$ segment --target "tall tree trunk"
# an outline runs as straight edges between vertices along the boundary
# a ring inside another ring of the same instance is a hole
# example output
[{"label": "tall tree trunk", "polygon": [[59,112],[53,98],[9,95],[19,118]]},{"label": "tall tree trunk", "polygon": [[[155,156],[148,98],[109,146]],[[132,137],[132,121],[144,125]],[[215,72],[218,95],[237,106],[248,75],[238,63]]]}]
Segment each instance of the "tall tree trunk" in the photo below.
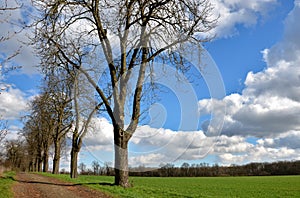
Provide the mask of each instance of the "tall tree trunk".
[{"label": "tall tree trunk", "polygon": [[42,170],[42,154],[41,149],[38,145],[37,151],[36,162],[36,170],[37,172],[41,172]]},{"label": "tall tree trunk", "polygon": [[49,168],[49,162],[48,164],[49,158],[49,156],[48,151],[45,151],[43,157],[43,172],[47,172]]},{"label": "tall tree trunk", "polygon": [[34,172],[37,172],[38,170],[38,159],[39,158],[35,157],[34,168]]},{"label": "tall tree trunk", "polygon": [[124,134],[122,133],[120,133],[120,129],[114,129],[115,133],[114,132],[115,140],[115,185],[118,185],[126,188],[131,186],[129,182],[129,177],[128,158],[128,140],[124,139]]},{"label": "tall tree trunk", "polygon": [[41,156],[39,156],[38,161],[38,172],[42,172],[42,169],[43,161]]},{"label": "tall tree trunk", "polygon": [[28,171],[31,172],[32,172],[32,161],[29,162]]},{"label": "tall tree trunk", "polygon": [[59,170],[60,158],[60,150],[61,148],[60,141],[56,141],[54,144],[55,154],[54,153],[53,165],[53,169],[52,173],[55,174],[59,174]]},{"label": "tall tree trunk", "polygon": [[79,148],[73,146],[71,152],[71,157],[70,172],[70,177],[73,178],[77,178],[78,176],[77,166],[78,158],[78,154],[80,149],[77,149]]}]

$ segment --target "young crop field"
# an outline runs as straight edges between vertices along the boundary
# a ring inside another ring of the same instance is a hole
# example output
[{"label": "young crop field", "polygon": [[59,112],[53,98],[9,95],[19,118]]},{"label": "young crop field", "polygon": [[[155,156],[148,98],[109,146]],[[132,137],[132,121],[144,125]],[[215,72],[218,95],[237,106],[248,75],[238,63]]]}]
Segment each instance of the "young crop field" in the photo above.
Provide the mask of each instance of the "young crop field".
[{"label": "young crop field", "polygon": [[300,197],[300,176],[283,176],[261,177],[194,177],[184,178],[168,177],[164,178],[156,177],[131,177],[131,181],[134,187],[127,189],[120,187],[109,185],[113,183],[113,177],[97,176],[81,176],[77,179],[71,180],[68,175],[58,175],[42,174],[44,175],[51,176],[76,183],[86,185],[92,188],[97,189],[110,194],[115,197]]}]

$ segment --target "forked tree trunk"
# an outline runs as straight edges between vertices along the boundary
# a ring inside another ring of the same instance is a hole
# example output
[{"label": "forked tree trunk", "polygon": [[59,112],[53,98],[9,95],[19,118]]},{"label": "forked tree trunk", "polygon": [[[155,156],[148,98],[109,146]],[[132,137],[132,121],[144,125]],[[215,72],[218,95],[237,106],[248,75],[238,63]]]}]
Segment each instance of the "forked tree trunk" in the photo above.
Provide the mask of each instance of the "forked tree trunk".
[{"label": "forked tree trunk", "polygon": [[58,142],[55,142],[54,146],[55,148],[55,152],[53,162],[53,169],[52,173],[55,174],[59,174],[59,170],[60,158],[60,150],[61,148],[60,141],[56,141]]},{"label": "forked tree trunk", "polygon": [[79,149],[72,147],[71,153],[71,157],[70,172],[70,177],[73,178],[77,178],[78,176],[77,165],[78,157]]},{"label": "forked tree trunk", "polygon": [[115,132],[115,177],[115,185],[118,185],[126,188],[131,187],[131,184],[129,182],[129,177],[128,158],[128,140],[124,140],[124,137],[123,137],[119,135],[121,133],[117,133]]}]

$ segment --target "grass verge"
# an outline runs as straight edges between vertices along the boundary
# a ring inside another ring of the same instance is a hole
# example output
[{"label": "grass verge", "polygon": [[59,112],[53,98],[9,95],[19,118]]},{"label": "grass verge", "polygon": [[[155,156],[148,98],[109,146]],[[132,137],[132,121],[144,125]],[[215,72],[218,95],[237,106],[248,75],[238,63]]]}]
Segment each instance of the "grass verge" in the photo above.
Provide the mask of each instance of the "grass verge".
[{"label": "grass verge", "polygon": [[76,179],[70,179],[68,175],[60,175],[42,174],[45,175],[61,179],[65,181],[71,182],[88,186],[94,189],[100,190],[116,197],[300,197],[300,176],[249,177],[197,177],[181,178],[171,177],[167,178],[149,177],[131,177],[131,180],[135,186],[133,188],[125,189],[121,187],[108,185],[113,183],[113,177],[97,176],[80,176]]},{"label": "grass verge", "polygon": [[13,197],[12,188],[11,190],[12,185],[14,182],[14,181],[13,177],[15,176],[15,172],[10,171],[8,172],[4,172],[0,178],[0,197],[3,198],[9,198]]}]

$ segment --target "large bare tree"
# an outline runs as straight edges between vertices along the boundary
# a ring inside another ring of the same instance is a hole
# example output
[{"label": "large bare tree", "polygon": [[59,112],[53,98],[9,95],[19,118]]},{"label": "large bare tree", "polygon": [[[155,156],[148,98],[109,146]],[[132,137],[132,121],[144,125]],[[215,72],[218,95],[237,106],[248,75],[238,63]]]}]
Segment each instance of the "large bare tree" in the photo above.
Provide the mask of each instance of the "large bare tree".
[{"label": "large bare tree", "polygon": [[[114,1],[100,0],[51,0],[47,1],[33,0],[33,3],[41,16],[36,21],[36,35],[35,40],[40,52],[45,57],[55,55],[55,59],[60,61],[62,65],[78,70],[94,88],[99,100],[96,104],[103,104],[114,128],[115,158],[115,184],[125,187],[129,187],[128,172],[128,143],[136,130],[142,114],[141,107],[145,79],[151,70],[152,63],[155,59],[166,60],[175,64],[174,66],[179,72],[188,70],[188,66],[179,55],[173,52],[180,48],[185,43],[191,43],[198,44],[208,40],[202,35],[213,28],[216,22],[211,15],[212,6],[208,0],[118,0]],[[125,105],[129,100],[130,120],[125,120]],[[133,85],[133,94],[128,94]],[[112,95],[112,99],[108,98]]]},{"label": "large bare tree", "polygon": [[46,108],[51,111],[49,112],[52,116],[53,122],[53,129],[52,136],[54,148],[53,165],[52,174],[59,174],[59,169],[61,154],[61,147],[66,137],[66,134],[71,130],[73,123],[73,114],[72,110],[71,87],[72,79],[68,79],[67,73],[62,71],[54,70],[50,70],[46,75],[46,81],[47,83],[45,88],[49,95],[48,99],[46,102]]},{"label": "large bare tree", "polygon": [[[83,76],[79,72],[75,70],[75,72],[69,72],[70,78],[72,78],[74,83],[72,96],[73,102],[74,119],[75,123],[74,124],[74,128],[72,132],[72,147],[71,152],[70,175],[71,178],[77,178],[78,174],[78,155],[81,149],[83,142],[83,140],[89,129],[94,115],[95,115],[102,105],[104,103],[100,103],[95,105],[94,101],[93,95],[90,89],[92,87],[86,86],[86,82],[88,84]],[[79,83],[84,85],[79,86]]]}]

